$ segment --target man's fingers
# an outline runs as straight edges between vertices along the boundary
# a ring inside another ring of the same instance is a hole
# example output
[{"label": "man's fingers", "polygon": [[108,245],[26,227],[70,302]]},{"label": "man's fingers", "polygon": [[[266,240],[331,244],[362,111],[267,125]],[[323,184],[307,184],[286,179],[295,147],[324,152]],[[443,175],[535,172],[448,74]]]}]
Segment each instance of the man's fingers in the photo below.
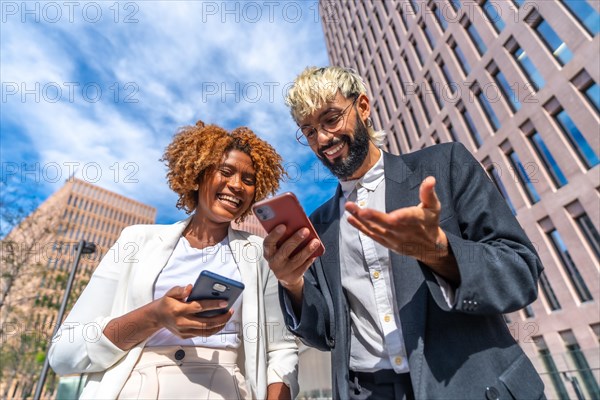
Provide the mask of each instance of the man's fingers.
[{"label": "man's fingers", "polygon": [[419,196],[422,208],[430,209],[436,212],[440,210],[441,206],[439,200],[435,191],[435,186],[436,182],[435,177],[429,176],[421,183],[419,191]]}]

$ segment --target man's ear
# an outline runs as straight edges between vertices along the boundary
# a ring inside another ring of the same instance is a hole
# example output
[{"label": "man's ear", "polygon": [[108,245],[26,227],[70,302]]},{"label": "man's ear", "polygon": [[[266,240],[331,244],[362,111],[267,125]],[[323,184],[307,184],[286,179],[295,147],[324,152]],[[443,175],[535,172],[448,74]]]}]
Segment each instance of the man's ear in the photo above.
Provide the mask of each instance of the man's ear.
[{"label": "man's ear", "polygon": [[367,118],[371,117],[370,116],[370,101],[366,94],[362,93],[363,94],[360,94],[357,100],[357,110],[359,117],[362,121],[366,123]]}]

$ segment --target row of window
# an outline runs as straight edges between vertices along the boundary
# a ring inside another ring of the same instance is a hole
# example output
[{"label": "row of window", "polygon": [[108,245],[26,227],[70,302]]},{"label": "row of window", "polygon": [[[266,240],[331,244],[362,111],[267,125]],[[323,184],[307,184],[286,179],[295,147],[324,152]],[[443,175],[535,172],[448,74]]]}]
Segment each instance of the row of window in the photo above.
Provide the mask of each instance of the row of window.
[{"label": "row of window", "polygon": [[[593,371],[584,353],[571,330],[566,330],[559,333],[565,347],[566,353],[570,362],[567,371],[563,367],[562,372],[557,366],[555,357],[562,357],[562,354],[552,354],[542,336],[534,336],[532,339],[536,346],[541,359],[552,383],[553,388],[558,399],[563,400],[569,400],[571,397],[566,386],[570,386],[575,393],[576,398],[586,398],[595,399],[600,398],[600,388],[596,379]],[[599,323],[591,327],[598,337]]]},{"label": "row of window", "polygon": [[[121,210],[116,209],[94,201],[78,197],[74,197],[71,195],[68,200],[67,205],[72,205],[73,208],[85,211],[88,211],[99,216],[103,216],[107,218],[126,225],[130,225],[138,223],[151,222],[146,218],[137,214],[133,214],[125,213]],[[67,211],[65,208],[65,215]]]},{"label": "row of window", "polygon": [[[89,197],[95,199],[90,203],[103,203],[112,206],[121,210],[124,212],[128,212],[143,216],[143,217],[153,219],[155,214],[155,209],[149,206],[127,199],[105,190],[76,180],[73,190],[75,197]],[[70,202],[73,195],[70,195],[69,200]]]}]

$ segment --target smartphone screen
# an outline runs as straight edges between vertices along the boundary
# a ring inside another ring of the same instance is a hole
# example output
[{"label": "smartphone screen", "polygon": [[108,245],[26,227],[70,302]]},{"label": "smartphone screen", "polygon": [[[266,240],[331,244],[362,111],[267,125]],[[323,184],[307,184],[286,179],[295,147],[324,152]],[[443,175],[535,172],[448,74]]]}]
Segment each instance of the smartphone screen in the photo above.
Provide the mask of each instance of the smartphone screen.
[{"label": "smartphone screen", "polygon": [[241,294],[244,289],[244,284],[235,280],[223,276],[207,270],[201,272],[196,281],[189,296],[186,301],[205,300],[209,299],[218,300],[226,300],[228,304],[227,307],[216,310],[208,310],[195,314],[201,317],[210,317],[227,313]]},{"label": "smartphone screen", "polygon": [[[293,193],[287,192],[255,203],[252,208],[255,215],[267,232],[271,232],[277,225],[284,224],[286,227],[286,231],[281,239],[278,243],[278,247],[283,243],[298,230],[304,227],[310,230],[309,236],[297,247],[291,252],[290,257],[302,250],[312,239],[316,239],[320,240],[313,226],[296,197]],[[316,257],[324,254],[325,249],[322,243],[311,256]]]}]

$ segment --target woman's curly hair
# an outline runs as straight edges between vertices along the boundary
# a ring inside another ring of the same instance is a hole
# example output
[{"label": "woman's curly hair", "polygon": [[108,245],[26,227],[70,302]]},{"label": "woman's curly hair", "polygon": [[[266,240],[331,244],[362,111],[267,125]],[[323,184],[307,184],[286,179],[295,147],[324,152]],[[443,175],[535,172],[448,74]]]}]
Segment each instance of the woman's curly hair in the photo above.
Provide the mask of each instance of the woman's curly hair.
[{"label": "woman's curly hair", "polygon": [[[255,180],[255,193],[252,204],[276,192],[279,187],[279,181],[286,173],[281,163],[281,158],[271,145],[256,136],[254,132],[246,127],[239,127],[229,132],[216,125],[205,125],[202,121],[198,121],[195,126],[187,126],[180,129],[166,148],[161,161],[165,162],[168,168],[167,177],[169,186],[179,197],[176,205],[178,209],[183,209],[189,214],[196,209],[198,200],[198,188],[206,176],[214,172],[222,160],[224,155],[233,150],[238,150],[248,155],[251,159],[256,173]],[[250,207],[238,219],[240,223],[250,212]]]}]

